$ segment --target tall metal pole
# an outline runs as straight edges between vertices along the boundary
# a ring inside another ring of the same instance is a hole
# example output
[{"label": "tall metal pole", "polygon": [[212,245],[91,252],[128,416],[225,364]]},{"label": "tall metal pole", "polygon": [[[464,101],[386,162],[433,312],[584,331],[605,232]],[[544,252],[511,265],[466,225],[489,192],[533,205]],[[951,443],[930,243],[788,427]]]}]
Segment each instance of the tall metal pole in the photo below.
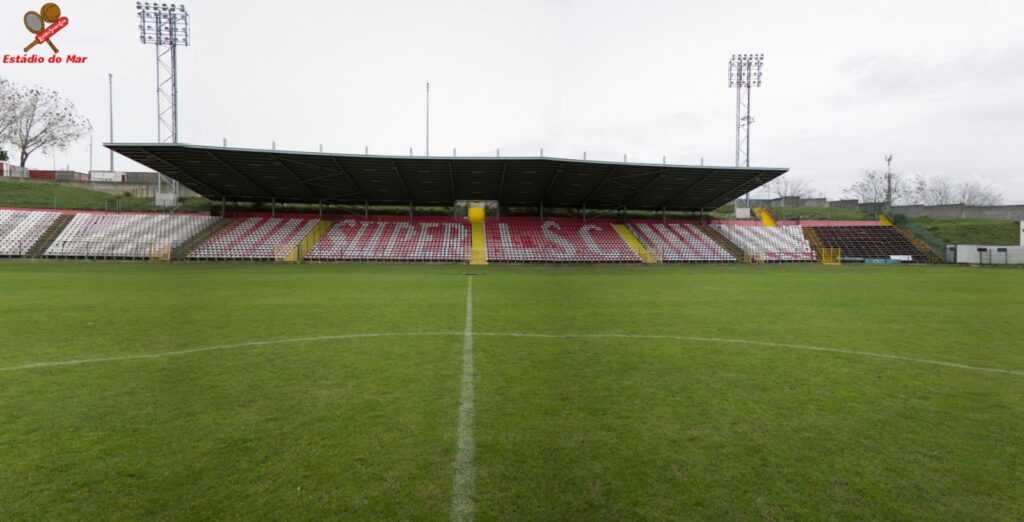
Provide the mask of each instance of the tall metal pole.
[{"label": "tall metal pole", "polygon": [[[109,126],[110,136],[109,140],[111,144],[114,142],[113,108],[112,85],[112,73],[108,73],[109,106]],[[114,171],[114,156],[112,148],[109,155],[109,170]]]},{"label": "tall metal pole", "polygon": [[[751,90],[748,84],[746,91],[747,98],[746,109],[746,122],[745,156],[745,166],[750,167],[750,144],[751,124],[753,120],[751,116]],[[747,77],[750,78],[750,66],[748,63],[748,68]],[[746,197],[749,204],[749,192]]]},{"label": "tall metal pole", "polygon": [[742,87],[738,81],[736,84],[736,106],[735,139],[736,146],[735,149],[735,166],[741,166],[740,159],[741,127],[742,129],[741,116],[742,112],[741,105],[741,91]]},{"label": "tall metal pole", "polygon": [[887,154],[885,158],[887,165],[886,182],[887,180],[886,201],[886,211],[891,213],[892,201],[892,179],[891,162],[893,158],[892,154]]},{"label": "tall metal pole", "polygon": [[161,50],[159,45],[155,45],[154,47],[156,55],[156,73],[157,83],[156,90],[157,112],[157,142],[162,144],[162,129],[163,125],[162,118],[162,98],[160,75],[161,77]]},{"label": "tall metal pole", "polygon": [[[172,45],[170,50],[171,56],[171,78],[172,104],[171,108],[172,112],[172,143],[178,143],[178,117],[177,94],[176,54],[177,45]],[[172,19],[172,25],[174,24],[173,17]]]},{"label": "tall metal pole", "polygon": [[[750,167],[750,129],[752,121],[751,115],[751,89],[749,83],[746,90],[747,99],[746,110],[746,123],[745,128],[746,132],[745,147],[745,167]],[[750,192],[748,191],[745,196],[745,204],[746,208],[750,209]],[[750,78],[750,64],[748,63],[747,77]]]},{"label": "tall metal pole", "polygon": [[425,155],[429,157],[430,131],[430,85],[428,81],[426,84],[426,138]]}]

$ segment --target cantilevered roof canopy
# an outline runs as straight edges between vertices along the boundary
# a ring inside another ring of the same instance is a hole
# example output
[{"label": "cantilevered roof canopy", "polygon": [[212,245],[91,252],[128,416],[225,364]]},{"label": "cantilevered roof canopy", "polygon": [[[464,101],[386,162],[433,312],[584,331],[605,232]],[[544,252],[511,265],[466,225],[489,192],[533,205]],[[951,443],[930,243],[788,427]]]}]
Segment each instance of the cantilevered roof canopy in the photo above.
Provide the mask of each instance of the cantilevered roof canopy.
[{"label": "cantilevered roof canopy", "polygon": [[785,173],[789,169],[716,167],[587,161],[539,157],[431,157],[383,156],[276,151],[173,144],[117,143],[104,146],[176,180],[207,198],[243,201],[318,202],[382,205],[398,204],[449,205],[458,200],[497,200],[501,206],[532,206],[608,209],[696,210],[717,208]]}]

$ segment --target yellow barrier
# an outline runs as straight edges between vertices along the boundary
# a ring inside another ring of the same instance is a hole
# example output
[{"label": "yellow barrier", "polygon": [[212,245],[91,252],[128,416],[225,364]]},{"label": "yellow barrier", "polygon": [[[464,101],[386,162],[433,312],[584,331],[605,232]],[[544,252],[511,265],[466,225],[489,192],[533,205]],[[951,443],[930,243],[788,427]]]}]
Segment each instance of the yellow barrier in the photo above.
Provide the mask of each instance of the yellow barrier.
[{"label": "yellow barrier", "polygon": [[470,214],[472,233],[472,243],[469,261],[471,265],[488,265],[487,259],[486,244],[484,230],[484,224],[482,218],[478,221],[473,222],[473,210],[480,210],[482,214],[483,209],[470,209]]},{"label": "yellow barrier", "polygon": [[820,254],[820,262],[824,265],[841,265],[842,261],[841,252],[841,248],[837,247],[822,247]]},{"label": "yellow barrier", "polygon": [[480,207],[474,208],[469,208],[468,215],[470,223],[483,223],[485,216],[485,209]]},{"label": "yellow barrier", "polygon": [[767,209],[763,208],[754,208],[754,213],[759,217],[762,222],[763,226],[768,227],[776,227],[777,223],[771,213]]},{"label": "yellow barrier", "polygon": [[625,224],[614,224],[614,228],[622,238],[633,250],[639,257],[644,264],[654,264],[660,262],[660,256],[649,253],[629,229]]},{"label": "yellow barrier", "polygon": [[320,239],[330,228],[332,222],[320,220],[298,244],[282,256],[277,260],[288,262],[299,262],[303,260],[308,253]]},{"label": "yellow barrier", "polygon": [[893,226],[893,222],[884,214],[880,213],[878,215],[878,219],[881,226]]}]

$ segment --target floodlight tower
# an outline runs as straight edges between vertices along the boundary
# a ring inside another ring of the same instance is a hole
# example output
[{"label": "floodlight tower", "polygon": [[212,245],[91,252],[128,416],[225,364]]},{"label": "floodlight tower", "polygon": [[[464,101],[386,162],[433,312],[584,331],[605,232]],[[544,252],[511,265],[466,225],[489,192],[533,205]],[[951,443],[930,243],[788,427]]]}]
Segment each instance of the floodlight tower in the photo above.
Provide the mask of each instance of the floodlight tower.
[{"label": "floodlight tower", "polygon": [[[750,167],[750,127],[754,120],[751,115],[751,89],[761,86],[764,54],[733,54],[729,62],[729,88],[736,88],[736,133],[735,166]],[[746,197],[747,207],[749,209],[749,192]]]},{"label": "floodlight tower", "polygon": [[156,49],[157,76],[158,142],[170,142],[174,143],[178,142],[177,122],[178,124],[176,58],[178,46],[190,46],[189,16],[184,6],[164,3],[137,2],[140,40],[143,44],[154,44]]}]

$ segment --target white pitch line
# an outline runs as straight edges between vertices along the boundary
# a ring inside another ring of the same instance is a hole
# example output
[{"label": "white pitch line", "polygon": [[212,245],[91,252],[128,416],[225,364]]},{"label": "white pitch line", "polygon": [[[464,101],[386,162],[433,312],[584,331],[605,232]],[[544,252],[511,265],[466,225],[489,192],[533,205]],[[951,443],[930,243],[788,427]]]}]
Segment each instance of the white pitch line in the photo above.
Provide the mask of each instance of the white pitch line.
[{"label": "white pitch line", "polygon": [[72,360],[42,362],[8,367],[0,367],[0,372],[52,367],[81,365],[95,363],[151,359],[231,349],[301,342],[312,342],[334,340],[365,338],[394,337],[449,336],[462,335],[462,333],[432,332],[412,332],[408,333],[366,333],[311,337],[294,338],[260,341],[254,341],[198,348],[146,354],[104,357]]},{"label": "white pitch line", "polygon": [[[862,356],[908,362],[980,372],[1024,376],[1024,371],[987,367],[980,367],[945,361],[918,358],[874,352],[815,346],[740,339],[661,335],[627,334],[560,334],[524,333],[473,332],[474,336],[544,338],[608,338],[631,339],[656,339],[705,342],[723,344],[735,344],[804,350]],[[42,362],[0,368],[0,372],[4,372],[52,367],[70,366],[96,363],[151,359],[222,350],[299,342],[310,342],[362,338],[440,336],[465,336],[467,332],[411,332],[409,333],[367,333],[257,341],[147,354],[102,357],[97,358]]]},{"label": "white pitch line", "polygon": [[605,338],[670,340],[693,341],[726,344],[737,344],[803,350],[854,355],[894,360],[946,367],[981,372],[1006,374],[1024,376],[1024,371],[987,367],[980,367],[945,361],[918,358],[874,352],[815,346],[740,339],[662,335],[626,334],[547,334],[484,332],[476,332],[476,336],[513,337],[565,339],[572,338]]},{"label": "white pitch line", "polygon": [[468,280],[465,329],[464,334],[463,365],[458,424],[458,435],[453,483],[451,521],[472,521],[474,517],[474,501],[475,479],[474,462],[475,446],[473,429],[475,413],[474,404],[473,334],[472,319],[473,312],[472,299],[472,276]]}]

